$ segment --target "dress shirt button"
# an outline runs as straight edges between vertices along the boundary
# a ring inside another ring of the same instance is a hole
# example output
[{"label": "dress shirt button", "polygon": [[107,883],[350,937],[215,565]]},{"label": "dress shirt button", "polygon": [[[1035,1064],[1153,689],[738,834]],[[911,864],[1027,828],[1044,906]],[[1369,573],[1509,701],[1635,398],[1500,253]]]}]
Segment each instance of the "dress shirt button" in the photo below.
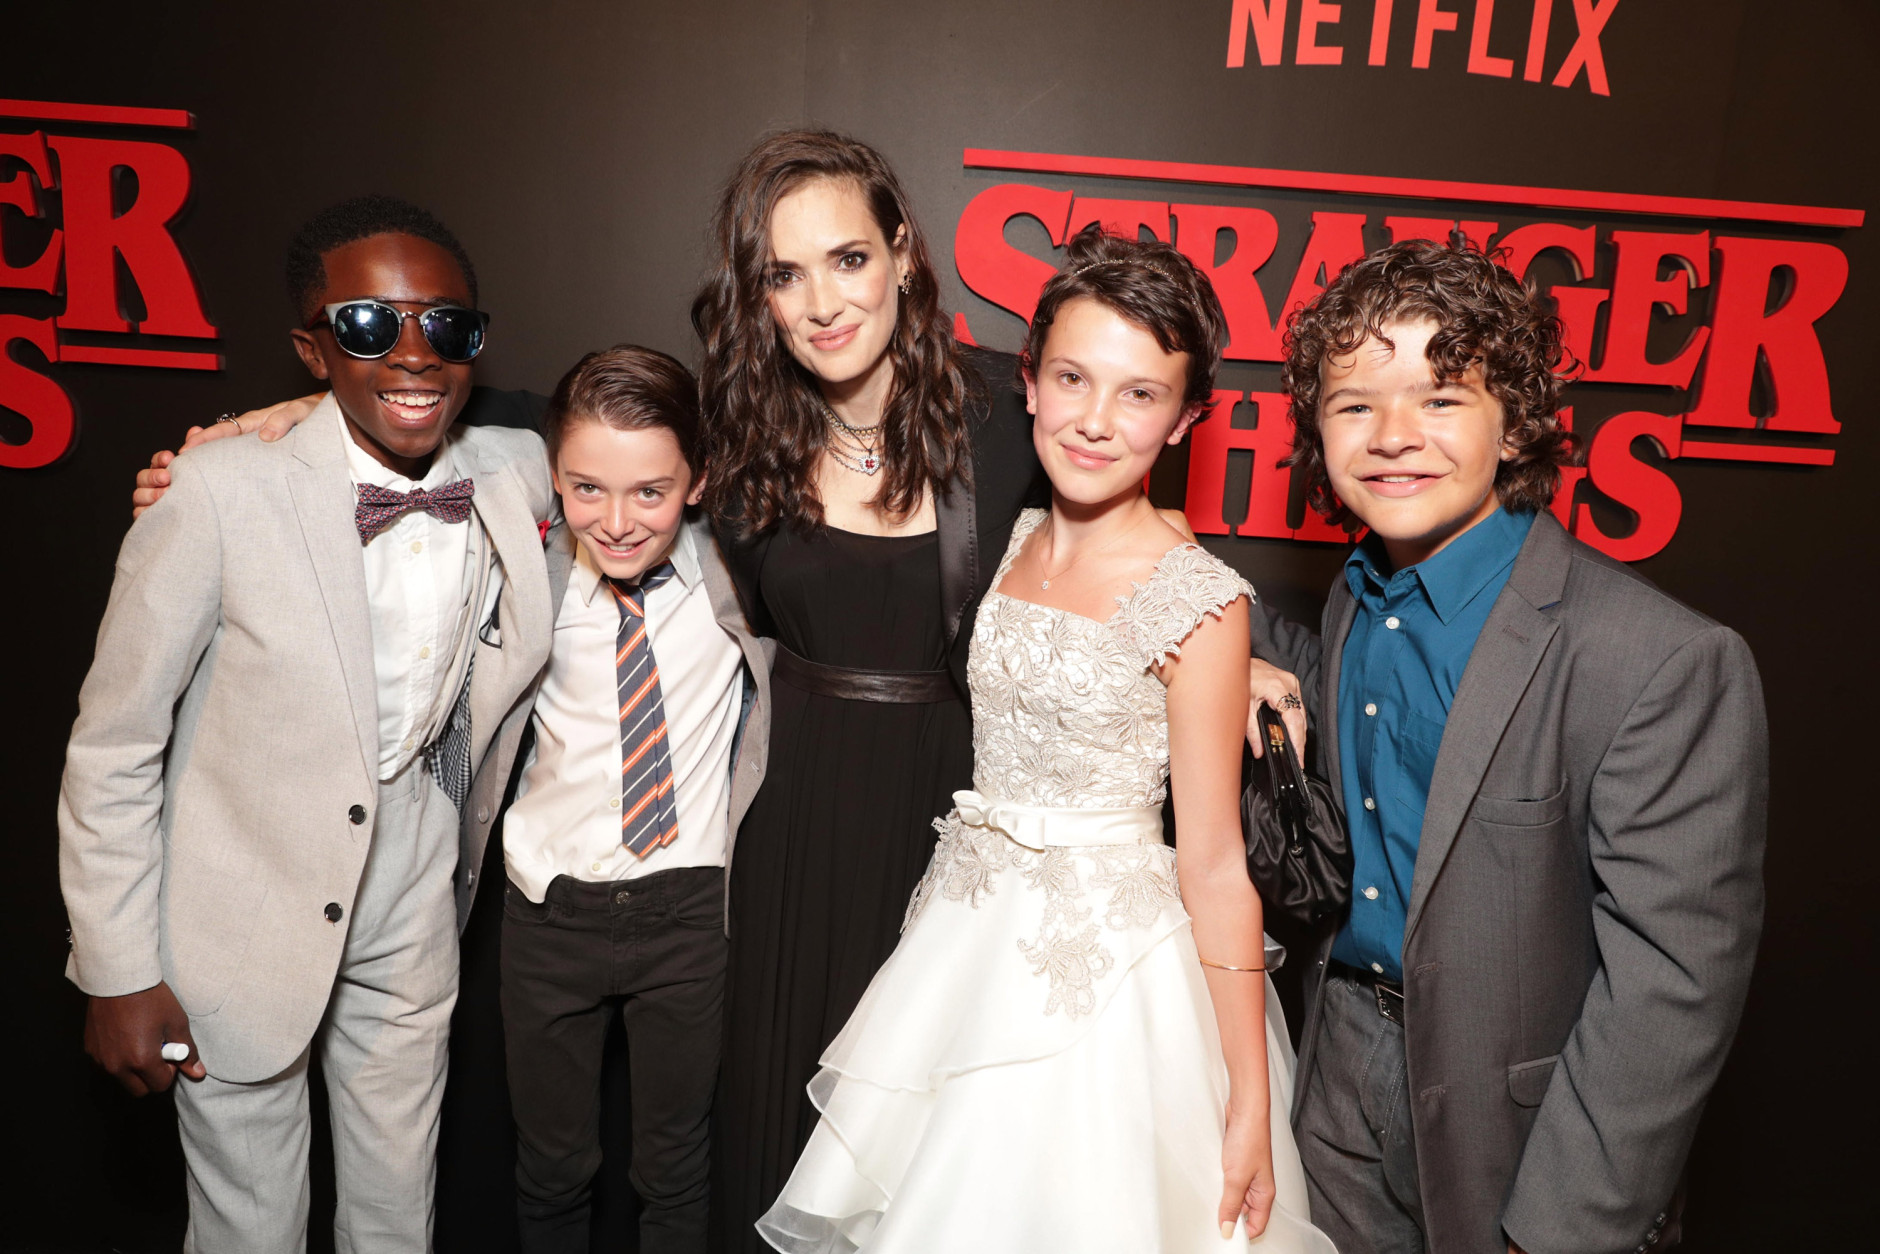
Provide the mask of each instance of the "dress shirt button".
[{"label": "dress shirt button", "polygon": [[415,736],[407,736],[402,743],[401,749],[408,751],[413,748],[415,740]]},{"label": "dress shirt button", "polygon": [[1379,896],[1379,890],[1374,886],[1367,886],[1363,891],[1363,896],[1369,900],[1376,900]]},{"label": "dress shirt button", "polygon": [[1401,624],[1401,620],[1396,616],[1390,616],[1385,621],[1385,625],[1388,629],[1395,630],[1399,628]]},{"label": "dress shirt button", "polygon": [[423,548],[423,541],[413,541],[410,547],[410,551],[414,554],[418,554],[422,552]]},{"label": "dress shirt button", "polygon": [[596,862],[591,865],[591,870],[598,873],[601,869],[601,862]]},{"label": "dress shirt button", "polygon": [[348,811],[348,818],[353,825],[363,825],[367,818],[367,811],[362,805],[354,804]]},{"label": "dress shirt button", "polygon": [[1372,962],[1371,968],[1375,974],[1382,974],[1384,970],[1380,963]]},{"label": "dress shirt button", "polygon": [[1375,811],[1377,805],[1373,797],[1366,797],[1363,801],[1364,808],[1368,811]]},{"label": "dress shirt button", "polygon": [[618,796],[609,799],[608,805],[610,809],[619,809],[621,802]]},{"label": "dress shirt button", "polygon": [[1364,713],[1368,716],[1376,716],[1378,708],[1375,703],[1367,703],[1364,707]]},{"label": "dress shirt button", "polygon": [[324,908],[324,917],[331,923],[338,923],[343,917],[344,912],[341,906],[335,902],[329,902]]},{"label": "dress shirt button", "polygon": [[421,647],[418,655],[421,660],[425,660],[429,659],[431,655],[431,648],[427,645]]},{"label": "dress shirt button", "polygon": [[465,884],[466,888],[473,887],[475,882],[475,873],[473,870],[465,872]]},{"label": "dress shirt button", "polygon": [[488,807],[479,807],[476,813],[477,823],[487,823],[490,817]]}]

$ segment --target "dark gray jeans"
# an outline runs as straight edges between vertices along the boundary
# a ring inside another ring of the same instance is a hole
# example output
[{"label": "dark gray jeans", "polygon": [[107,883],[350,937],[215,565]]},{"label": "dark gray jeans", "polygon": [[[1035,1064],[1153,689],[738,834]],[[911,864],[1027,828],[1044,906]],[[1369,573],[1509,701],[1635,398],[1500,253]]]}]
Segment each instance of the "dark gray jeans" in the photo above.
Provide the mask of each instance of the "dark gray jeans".
[{"label": "dark gray jeans", "polygon": [[1306,1084],[1296,1135],[1308,1186],[1312,1220],[1344,1254],[1422,1254],[1425,1247],[1402,1026],[1381,1016],[1374,990],[1333,969],[1326,976],[1314,1063]]},{"label": "dark gray jeans", "polygon": [[532,903],[512,884],[506,884],[501,963],[507,1070],[517,1135],[517,1175],[522,1249],[530,1254],[588,1254],[592,1180],[600,1164],[599,1105],[603,1047],[610,1017],[618,1012],[626,1028],[631,1081],[632,1157],[629,1178],[643,1202],[639,1248],[647,1254],[695,1254],[705,1249],[708,1194],[708,1122],[720,1057],[727,942],[724,933],[724,868],[677,868],[617,883],[584,883],[557,876],[541,904]]}]

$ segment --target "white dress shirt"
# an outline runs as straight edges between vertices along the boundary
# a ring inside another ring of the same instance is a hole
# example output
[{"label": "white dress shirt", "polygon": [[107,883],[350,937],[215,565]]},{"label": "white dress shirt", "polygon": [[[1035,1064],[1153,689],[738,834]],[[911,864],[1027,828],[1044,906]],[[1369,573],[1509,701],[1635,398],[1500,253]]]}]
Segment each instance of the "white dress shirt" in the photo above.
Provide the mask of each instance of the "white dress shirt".
[{"label": "white dress shirt", "polygon": [[[465,616],[478,581],[472,559],[489,560],[475,514],[462,523],[444,523],[422,510],[407,511],[362,548],[375,669],[379,738],[378,778],[391,780],[425,748],[441,707],[456,700],[458,693],[443,694],[441,684],[453,673],[456,649],[466,634]],[[461,477],[454,468],[449,438],[439,448],[423,481],[415,482],[380,463],[356,442],[343,416],[337,413],[353,485],[365,483],[401,492],[436,489]],[[492,569],[483,600],[493,605],[498,589],[499,571]]]},{"label": "white dress shirt", "polygon": [[690,528],[682,528],[669,555],[677,576],[645,595],[644,608],[667,724],[679,832],[671,843],[639,858],[623,846],[621,824],[622,753],[615,659],[621,610],[585,550],[579,547],[555,624],[549,667],[532,709],[535,742],[503,828],[508,877],[533,901],[540,902],[556,874],[590,882],[613,882],[676,867],[723,866],[726,860],[732,748],[742,707],[742,650],[716,620]]}]

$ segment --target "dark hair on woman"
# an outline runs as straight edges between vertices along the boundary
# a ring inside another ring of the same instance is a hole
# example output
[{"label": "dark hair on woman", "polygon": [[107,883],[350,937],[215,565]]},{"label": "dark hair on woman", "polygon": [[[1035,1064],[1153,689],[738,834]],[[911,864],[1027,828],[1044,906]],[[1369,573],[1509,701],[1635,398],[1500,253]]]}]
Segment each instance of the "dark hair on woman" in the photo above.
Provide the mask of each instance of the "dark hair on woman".
[{"label": "dark hair on woman", "polygon": [[622,345],[588,354],[561,378],[548,405],[542,428],[552,462],[569,427],[578,422],[595,421],[618,430],[664,429],[671,432],[695,478],[702,469],[697,381],[684,365],[660,351],[632,345]]},{"label": "dark hair on woman", "polygon": [[1559,418],[1561,390],[1577,367],[1564,344],[1563,329],[1550,298],[1524,287],[1510,272],[1476,247],[1450,247],[1426,241],[1405,241],[1377,251],[1347,266],[1314,301],[1300,309],[1285,332],[1282,377],[1295,427],[1295,450],[1287,461],[1304,475],[1308,502],[1331,522],[1344,524],[1352,514],[1334,494],[1326,470],[1319,412],[1323,362],[1353,353],[1368,337],[1390,346],[1384,329],[1394,323],[1429,321],[1437,326],[1426,351],[1438,381],[1450,382],[1479,366],[1486,389],[1503,406],[1505,442],[1514,452],[1497,470],[1495,488],[1505,509],[1533,512],[1547,507],[1559,485],[1561,467],[1573,463],[1577,442]]},{"label": "dark hair on woman", "polygon": [[451,254],[463,273],[473,306],[479,296],[476,272],[467,252],[449,228],[428,211],[400,198],[374,194],[348,199],[320,211],[299,228],[289,242],[284,266],[288,294],[304,325],[318,313],[317,302],[327,283],[323,255],[345,245],[380,234],[406,234],[437,244]]},{"label": "dark hair on woman", "polygon": [[906,193],[885,160],[867,144],[827,131],[792,131],[769,136],[745,157],[722,192],[713,222],[713,269],[692,306],[692,321],[705,349],[700,374],[705,449],[713,471],[704,502],[715,518],[746,536],[780,524],[806,530],[820,524],[824,514],[813,476],[828,433],[824,401],[814,376],[797,362],[770,308],[771,218],[779,200],[811,183],[828,179],[855,187],[895,255],[907,263],[907,283],[887,350],[894,377],[882,414],[883,483],[876,504],[900,514],[917,507],[925,490],[945,497],[951,481],[971,474],[968,416],[979,404],[977,376],[967,368],[939,303],[938,281]]},{"label": "dark hair on woman", "polygon": [[1034,371],[1042,356],[1051,326],[1064,305],[1079,298],[1093,299],[1152,335],[1164,352],[1188,354],[1188,375],[1182,408],[1209,403],[1226,336],[1225,315],[1209,279],[1186,257],[1167,243],[1133,240],[1105,232],[1094,223],[1069,240],[1060,271],[1044,284],[1020,360],[1027,371]]}]

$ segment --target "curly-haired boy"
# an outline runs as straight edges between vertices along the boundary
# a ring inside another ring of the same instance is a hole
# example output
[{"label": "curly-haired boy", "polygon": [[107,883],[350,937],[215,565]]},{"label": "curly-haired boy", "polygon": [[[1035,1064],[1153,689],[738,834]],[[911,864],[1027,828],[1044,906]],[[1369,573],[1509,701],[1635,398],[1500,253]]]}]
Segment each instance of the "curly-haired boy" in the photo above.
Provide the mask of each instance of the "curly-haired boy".
[{"label": "curly-haired boy", "polygon": [[1351,910],[1313,953],[1294,1115],[1315,1221],[1345,1251],[1646,1250],[1675,1243],[1681,1166],[1742,1010],[1761,922],[1767,745],[1760,681],[1743,640],[1567,534],[1547,509],[1573,445],[1556,412],[1569,363],[1549,304],[1480,252],[1409,241],[1351,264],[1290,325],[1284,371],[1297,433],[1293,463],[1317,509],[1368,528],[1330,591],[1319,636],[1256,616],[1255,653],[1299,675],[1330,782],[1345,804],[1356,859]]}]

